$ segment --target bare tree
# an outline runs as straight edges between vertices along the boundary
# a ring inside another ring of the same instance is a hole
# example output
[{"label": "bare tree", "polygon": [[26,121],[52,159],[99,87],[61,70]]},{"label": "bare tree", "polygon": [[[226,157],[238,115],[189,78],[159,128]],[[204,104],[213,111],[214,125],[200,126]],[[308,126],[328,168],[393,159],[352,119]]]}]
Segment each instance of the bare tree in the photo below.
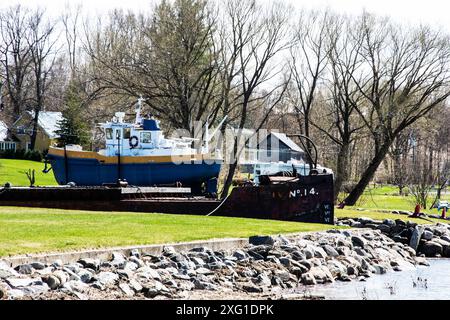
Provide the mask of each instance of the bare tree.
[{"label": "bare tree", "polygon": [[45,20],[44,11],[39,9],[38,9],[29,17],[28,24],[30,33],[26,40],[30,48],[31,62],[31,66],[34,77],[34,94],[33,109],[34,113],[33,126],[33,131],[31,137],[31,149],[34,149],[37,135],[39,114],[44,107],[46,92],[49,86],[49,76],[53,67],[56,58],[56,54],[55,46],[56,40],[52,38],[55,28],[55,24]]},{"label": "bare tree", "polygon": [[67,48],[68,59],[71,72],[71,78],[73,79],[76,71],[77,63],[77,59],[80,53],[79,42],[79,33],[78,29],[80,26],[81,11],[82,7],[79,3],[74,9],[70,6],[66,6],[66,12],[61,16],[61,20],[64,27],[65,37]]},{"label": "bare tree", "polygon": [[275,3],[268,7],[262,7],[254,1],[247,1],[229,0],[226,5],[225,14],[226,18],[225,23],[229,25],[230,35],[222,42],[226,45],[222,50],[230,50],[228,56],[232,58],[228,75],[234,78],[229,82],[239,84],[237,92],[233,97],[233,102],[229,101],[230,105],[238,108],[237,135],[232,144],[231,153],[235,158],[231,158],[222,193],[222,198],[227,196],[238,164],[237,160],[242,152],[243,146],[240,133],[247,123],[249,109],[252,105],[265,106],[260,124],[256,129],[257,132],[266,120],[268,115],[280,101],[287,87],[287,79],[263,93],[257,89],[281,73],[284,69],[273,64],[279,54],[290,47],[292,43],[286,36],[288,28],[288,8],[279,3]]},{"label": "bare tree", "polygon": [[324,81],[325,85],[322,102],[323,106],[319,113],[316,112],[314,118],[311,122],[316,129],[322,134],[329,138],[337,146],[337,153],[335,177],[335,196],[336,200],[342,188],[343,183],[348,180],[350,171],[350,161],[351,147],[359,137],[364,126],[358,118],[355,106],[362,104],[363,97],[354,84],[352,79],[361,64],[361,58],[360,54],[361,50],[362,40],[361,34],[355,31],[355,25],[353,21],[344,17],[335,17],[334,23],[329,26],[328,31],[329,40],[328,41],[329,48],[327,51],[327,66],[329,74]]},{"label": "bare tree", "polygon": [[361,55],[364,59],[364,63],[357,76],[353,74],[352,78],[359,91],[364,97],[364,104],[354,105],[360,117],[370,132],[374,142],[374,156],[356,185],[345,200],[346,204],[353,205],[363,192],[388,152],[394,140],[402,131],[432,110],[436,106],[445,101],[450,94],[449,86],[450,82],[449,71],[450,49],[448,37],[427,27],[421,27],[412,29],[393,24],[385,19],[380,20],[366,13],[360,17],[360,27],[364,36]]},{"label": "bare tree", "polygon": [[28,20],[29,10],[25,9],[19,5],[8,9],[0,14],[0,33],[1,37],[0,50],[0,62],[2,63],[5,74],[5,86],[7,90],[7,96],[13,108],[13,117],[17,118],[20,114],[29,96],[30,86],[28,77],[32,61],[31,54],[31,48],[26,39],[29,35]]},{"label": "bare tree", "polygon": [[[322,76],[326,68],[328,60],[328,54],[333,47],[329,42],[333,39],[330,36],[330,28],[332,27],[334,18],[329,11],[312,11],[308,12],[302,11],[300,15],[299,19],[294,29],[296,43],[290,51],[291,58],[290,65],[293,75],[292,79],[296,89],[296,98],[297,102],[295,106],[297,113],[301,132],[310,138],[311,114],[311,110],[314,104],[322,80]],[[307,147],[310,153],[312,148],[308,140]]]},{"label": "bare tree", "polygon": [[210,114],[214,114],[217,106],[216,100],[220,97],[218,86],[219,64],[213,37],[216,14],[204,0],[177,0],[172,4],[164,0],[154,8],[154,13],[150,16],[127,14],[117,11],[109,16],[110,22],[105,26],[99,25],[94,34],[88,34],[85,48],[90,59],[97,85],[103,90],[134,99],[140,95],[144,96],[150,112],[173,127],[192,130],[194,121],[205,120]]}]

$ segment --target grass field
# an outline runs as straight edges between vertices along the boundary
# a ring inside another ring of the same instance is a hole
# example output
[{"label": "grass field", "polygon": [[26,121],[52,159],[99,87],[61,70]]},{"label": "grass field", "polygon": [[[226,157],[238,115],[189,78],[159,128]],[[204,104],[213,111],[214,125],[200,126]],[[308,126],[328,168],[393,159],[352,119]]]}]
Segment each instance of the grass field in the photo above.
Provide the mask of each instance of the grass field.
[{"label": "grass field", "polygon": [[[132,213],[75,211],[52,209],[0,207],[0,256],[4,256],[29,253],[49,252],[118,246],[153,244],[231,237],[246,237],[258,234],[271,234],[314,231],[330,229],[329,225],[238,218]],[[335,216],[355,218],[364,216],[379,220],[388,218],[393,219],[412,220],[421,224],[431,223],[425,220],[408,218],[409,216],[378,212],[375,209],[400,210],[413,211],[415,204],[412,196],[398,196],[398,189],[392,186],[370,186],[355,206],[342,209],[335,209]],[[21,160],[0,159],[0,185],[10,181],[14,186],[28,186],[28,180],[24,172],[33,168],[36,173],[36,185],[57,185],[52,173],[42,174],[43,163]],[[437,214],[437,210],[428,208],[421,211]],[[450,200],[450,195],[444,192],[444,199]],[[443,222],[444,220],[431,219],[435,222]],[[430,204],[434,200],[432,195],[429,200]],[[363,207],[364,211],[356,210]]]},{"label": "grass field", "polygon": [[[368,209],[363,211],[357,210],[351,207],[347,207],[343,209],[339,209],[335,208],[335,218],[349,218],[368,217],[376,220],[393,219],[391,220],[400,219],[405,221],[409,220],[415,222],[419,224],[430,224],[430,222],[426,220],[418,218],[411,218],[406,215],[394,214],[390,213],[378,212]],[[436,223],[448,223],[450,221],[431,218],[426,218]]]},{"label": "grass field", "polygon": [[[413,196],[410,195],[406,196],[402,196],[398,195],[398,188],[393,186],[385,185],[375,187],[371,186],[367,188],[354,207],[355,208],[375,209],[398,210],[402,210],[413,211],[416,204]],[[421,212],[438,214],[437,209],[431,209],[429,208],[433,201],[436,194],[434,193],[429,196],[427,208],[422,208]],[[450,194],[447,190],[442,195],[442,199],[450,201]]]},{"label": "grass field", "polygon": [[330,225],[251,219],[237,218],[158,214],[95,212],[61,210],[55,209],[0,207],[0,256],[43,252],[66,251],[75,249],[164,243],[232,237],[248,237],[252,235],[288,233],[326,230],[332,228]]},{"label": "grass field", "polygon": [[14,186],[29,186],[29,181],[25,173],[27,171],[30,169],[35,170],[35,186],[54,185],[58,185],[55,179],[52,171],[46,174],[41,171],[44,169],[44,163],[26,160],[4,159],[0,159],[0,185],[4,185],[6,182],[10,182]]}]

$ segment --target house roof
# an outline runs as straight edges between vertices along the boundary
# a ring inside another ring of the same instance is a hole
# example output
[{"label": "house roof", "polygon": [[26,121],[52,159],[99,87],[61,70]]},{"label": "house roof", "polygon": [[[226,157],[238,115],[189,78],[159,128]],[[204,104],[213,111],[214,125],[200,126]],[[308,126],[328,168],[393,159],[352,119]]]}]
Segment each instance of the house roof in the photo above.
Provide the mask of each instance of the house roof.
[{"label": "house roof", "polygon": [[277,132],[271,132],[270,134],[274,135],[277,138],[284,143],[292,150],[303,153],[305,151],[299,147],[293,140],[286,136],[286,134]]},{"label": "house roof", "polygon": [[[59,137],[55,132],[60,129],[59,122],[63,120],[63,116],[61,112],[41,111],[39,114],[38,120],[38,124],[44,131],[49,137],[50,139],[54,139]],[[34,111],[28,111],[28,113],[32,116],[30,117],[34,117]]]},{"label": "house roof", "polygon": [[4,122],[0,120],[0,141],[5,141],[7,138],[8,128],[6,124]]}]

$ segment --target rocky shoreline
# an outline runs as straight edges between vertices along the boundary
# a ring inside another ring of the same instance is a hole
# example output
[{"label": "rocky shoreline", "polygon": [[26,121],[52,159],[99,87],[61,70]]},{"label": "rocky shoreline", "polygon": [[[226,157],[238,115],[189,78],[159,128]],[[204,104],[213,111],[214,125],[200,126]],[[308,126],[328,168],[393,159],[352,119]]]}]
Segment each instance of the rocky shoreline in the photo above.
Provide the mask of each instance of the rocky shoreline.
[{"label": "rocky shoreline", "polygon": [[[165,247],[161,255],[142,254],[135,249],[128,257],[117,252],[112,254],[111,259],[104,261],[88,258],[80,260],[76,263],[64,264],[60,261],[47,264],[36,262],[12,267],[0,262],[0,299],[211,299],[310,299],[315,297],[287,294],[294,289],[299,292],[308,286],[338,281],[362,281],[374,274],[382,274],[390,270],[399,271],[419,265],[428,265],[427,260],[422,256],[417,256],[410,243],[416,240],[418,250],[431,257],[428,247],[438,248],[433,256],[448,254],[450,244],[443,244],[450,231],[449,226],[423,227],[405,223],[405,229],[401,223],[389,221],[376,221],[361,218],[356,220],[342,220],[339,224],[361,224],[362,229],[334,229],[324,232],[291,236],[260,236],[250,237],[248,245],[241,249],[213,251],[206,247],[197,247],[190,250],[177,252],[173,247]],[[402,226],[402,235],[395,234],[397,225]],[[416,229],[420,234],[417,241]],[[391,226],[389,231],[383,225]]]},{"label": "rocky shoreline", "polygon": [[343,218],[338,220],[337,225],[343,225],[350,226],[354,228],[366,228],[380,231],[395,241],[407,245],[416,251],[416,255],[423,257],[450,257],[450,224],[438,223],[434,225],[420,225],[412,221],[404,221],[400,219],[392,220],[393,219],[375,220],[370,218],[362,217],[357,219]]}]

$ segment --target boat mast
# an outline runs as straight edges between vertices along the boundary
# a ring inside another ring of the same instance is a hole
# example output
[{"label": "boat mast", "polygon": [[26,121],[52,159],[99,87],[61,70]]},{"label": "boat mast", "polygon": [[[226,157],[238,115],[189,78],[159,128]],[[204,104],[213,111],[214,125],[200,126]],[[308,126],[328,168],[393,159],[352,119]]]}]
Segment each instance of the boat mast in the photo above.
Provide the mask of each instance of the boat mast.
[{"label": "boat mast", "polygon": [[118,182],[117,180],[119,186],[120,185],[121,175],[121,158],[120,147],[121,131],[119,130],[117,131],[116,132],[116,136],[118,144]]},{"label": "boat mast", "polygon": [[138,99],[137,106],[135,110],[136,111],[136,115],[135,124],[137,125],[142,123],[141,113],[142,103],[142,102],[146,100],[142,98],[142,96],[141,95]]}]

